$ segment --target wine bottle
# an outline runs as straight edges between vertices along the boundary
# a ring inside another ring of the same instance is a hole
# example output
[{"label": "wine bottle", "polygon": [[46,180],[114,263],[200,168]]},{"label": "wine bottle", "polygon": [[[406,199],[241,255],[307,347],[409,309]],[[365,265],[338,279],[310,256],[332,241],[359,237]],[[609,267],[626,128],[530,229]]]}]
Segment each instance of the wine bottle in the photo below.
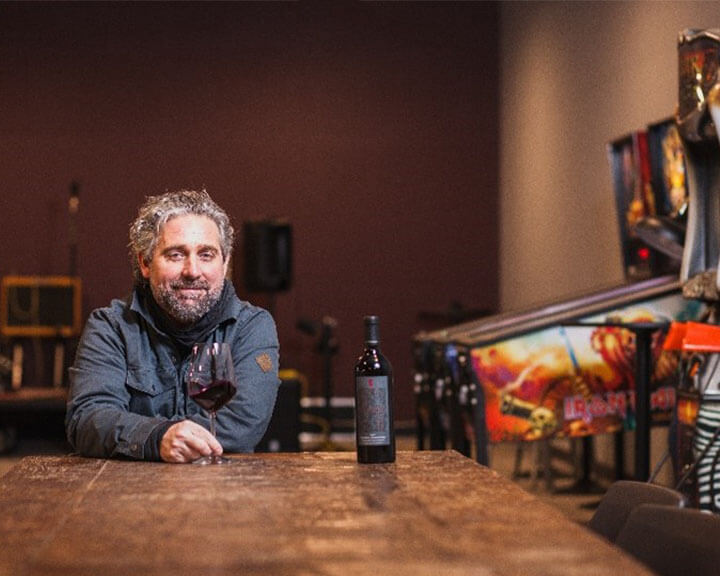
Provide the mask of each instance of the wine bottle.
[{"label": "wine bottle", "polygon": [[395,462],[395,436],[393,422],[393,381],[392,368],[389,362],[380,351],[379,328],[379,318],[375,316],[366,316],[364,320],[365,328],[365,343],[363,353],[358,359],[354,369],[355,377],[355,412],[357,461],[361,463]]}]

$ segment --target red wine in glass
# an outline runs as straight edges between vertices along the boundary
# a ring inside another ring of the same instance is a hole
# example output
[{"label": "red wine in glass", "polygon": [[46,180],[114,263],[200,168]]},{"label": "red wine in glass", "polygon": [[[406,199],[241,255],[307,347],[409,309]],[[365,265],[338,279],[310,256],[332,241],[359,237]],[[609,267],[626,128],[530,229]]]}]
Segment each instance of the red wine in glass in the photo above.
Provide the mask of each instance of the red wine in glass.
[{"label": "red wine in glass", "polygon": [[[216,412],[230,401],[236,392],[233,362],[230,347],[227,343],[207,343],[193,345],[192,356],[187,379],[188,394],[194,401],[209,413],[210,421],[210,432],[216,437]],[[200,464],[224,464],[232,461],[221,456],[213,455],[199,458],[193,463]]]},{"label": "red wine in glass", "polygon": [[211,382],[208,386],[201,382],[189,382],[189,388],[193,390],[190,395],[193,400],[203,408],[209,412],[213,413],[226,404],[235,395],[236,389],[234,383],[226,380],[219,380]]}]

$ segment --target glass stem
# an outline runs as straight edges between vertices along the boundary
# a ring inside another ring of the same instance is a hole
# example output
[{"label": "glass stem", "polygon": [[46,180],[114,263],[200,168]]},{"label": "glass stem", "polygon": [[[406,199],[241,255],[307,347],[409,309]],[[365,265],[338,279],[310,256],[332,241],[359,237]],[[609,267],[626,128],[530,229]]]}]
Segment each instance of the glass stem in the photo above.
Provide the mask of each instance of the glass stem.
[{"label": "glass stem", "polygon": [[210,431],[213,437],[216,437],[216,428],[215,423],[216,415],[214,411],[210,413]]}]

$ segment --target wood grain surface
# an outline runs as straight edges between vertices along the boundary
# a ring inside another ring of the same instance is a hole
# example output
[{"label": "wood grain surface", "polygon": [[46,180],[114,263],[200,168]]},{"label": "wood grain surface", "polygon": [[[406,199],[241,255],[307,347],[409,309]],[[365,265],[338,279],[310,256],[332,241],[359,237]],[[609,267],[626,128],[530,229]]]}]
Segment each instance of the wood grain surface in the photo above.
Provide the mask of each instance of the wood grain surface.
[{"label": "wood grain surface", "polygon": [[202,574],[347,576],[373,574],[394,576],[457,575],[503,576],[508,575],[648,576],[650,572],[600,538],[498,474],[455,452],[421,451],[399,453],[395,464],[358,465],[353,452],[235,455],[231,466],[208,467],[67,457],[27,457],[0,479],[0,576],[47,575],[163,575]]}]

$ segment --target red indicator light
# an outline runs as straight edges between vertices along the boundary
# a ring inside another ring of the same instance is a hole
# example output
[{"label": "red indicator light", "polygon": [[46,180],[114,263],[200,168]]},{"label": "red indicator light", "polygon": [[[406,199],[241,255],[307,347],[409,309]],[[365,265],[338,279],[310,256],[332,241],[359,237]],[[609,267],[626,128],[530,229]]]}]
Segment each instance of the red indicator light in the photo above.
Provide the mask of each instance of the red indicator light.
[{"label": "red indicator light", "polygon": [[650,256],[650,250],[647,248],[641,248],[637,250],[638,257],[642,260],[648,260]]}]

